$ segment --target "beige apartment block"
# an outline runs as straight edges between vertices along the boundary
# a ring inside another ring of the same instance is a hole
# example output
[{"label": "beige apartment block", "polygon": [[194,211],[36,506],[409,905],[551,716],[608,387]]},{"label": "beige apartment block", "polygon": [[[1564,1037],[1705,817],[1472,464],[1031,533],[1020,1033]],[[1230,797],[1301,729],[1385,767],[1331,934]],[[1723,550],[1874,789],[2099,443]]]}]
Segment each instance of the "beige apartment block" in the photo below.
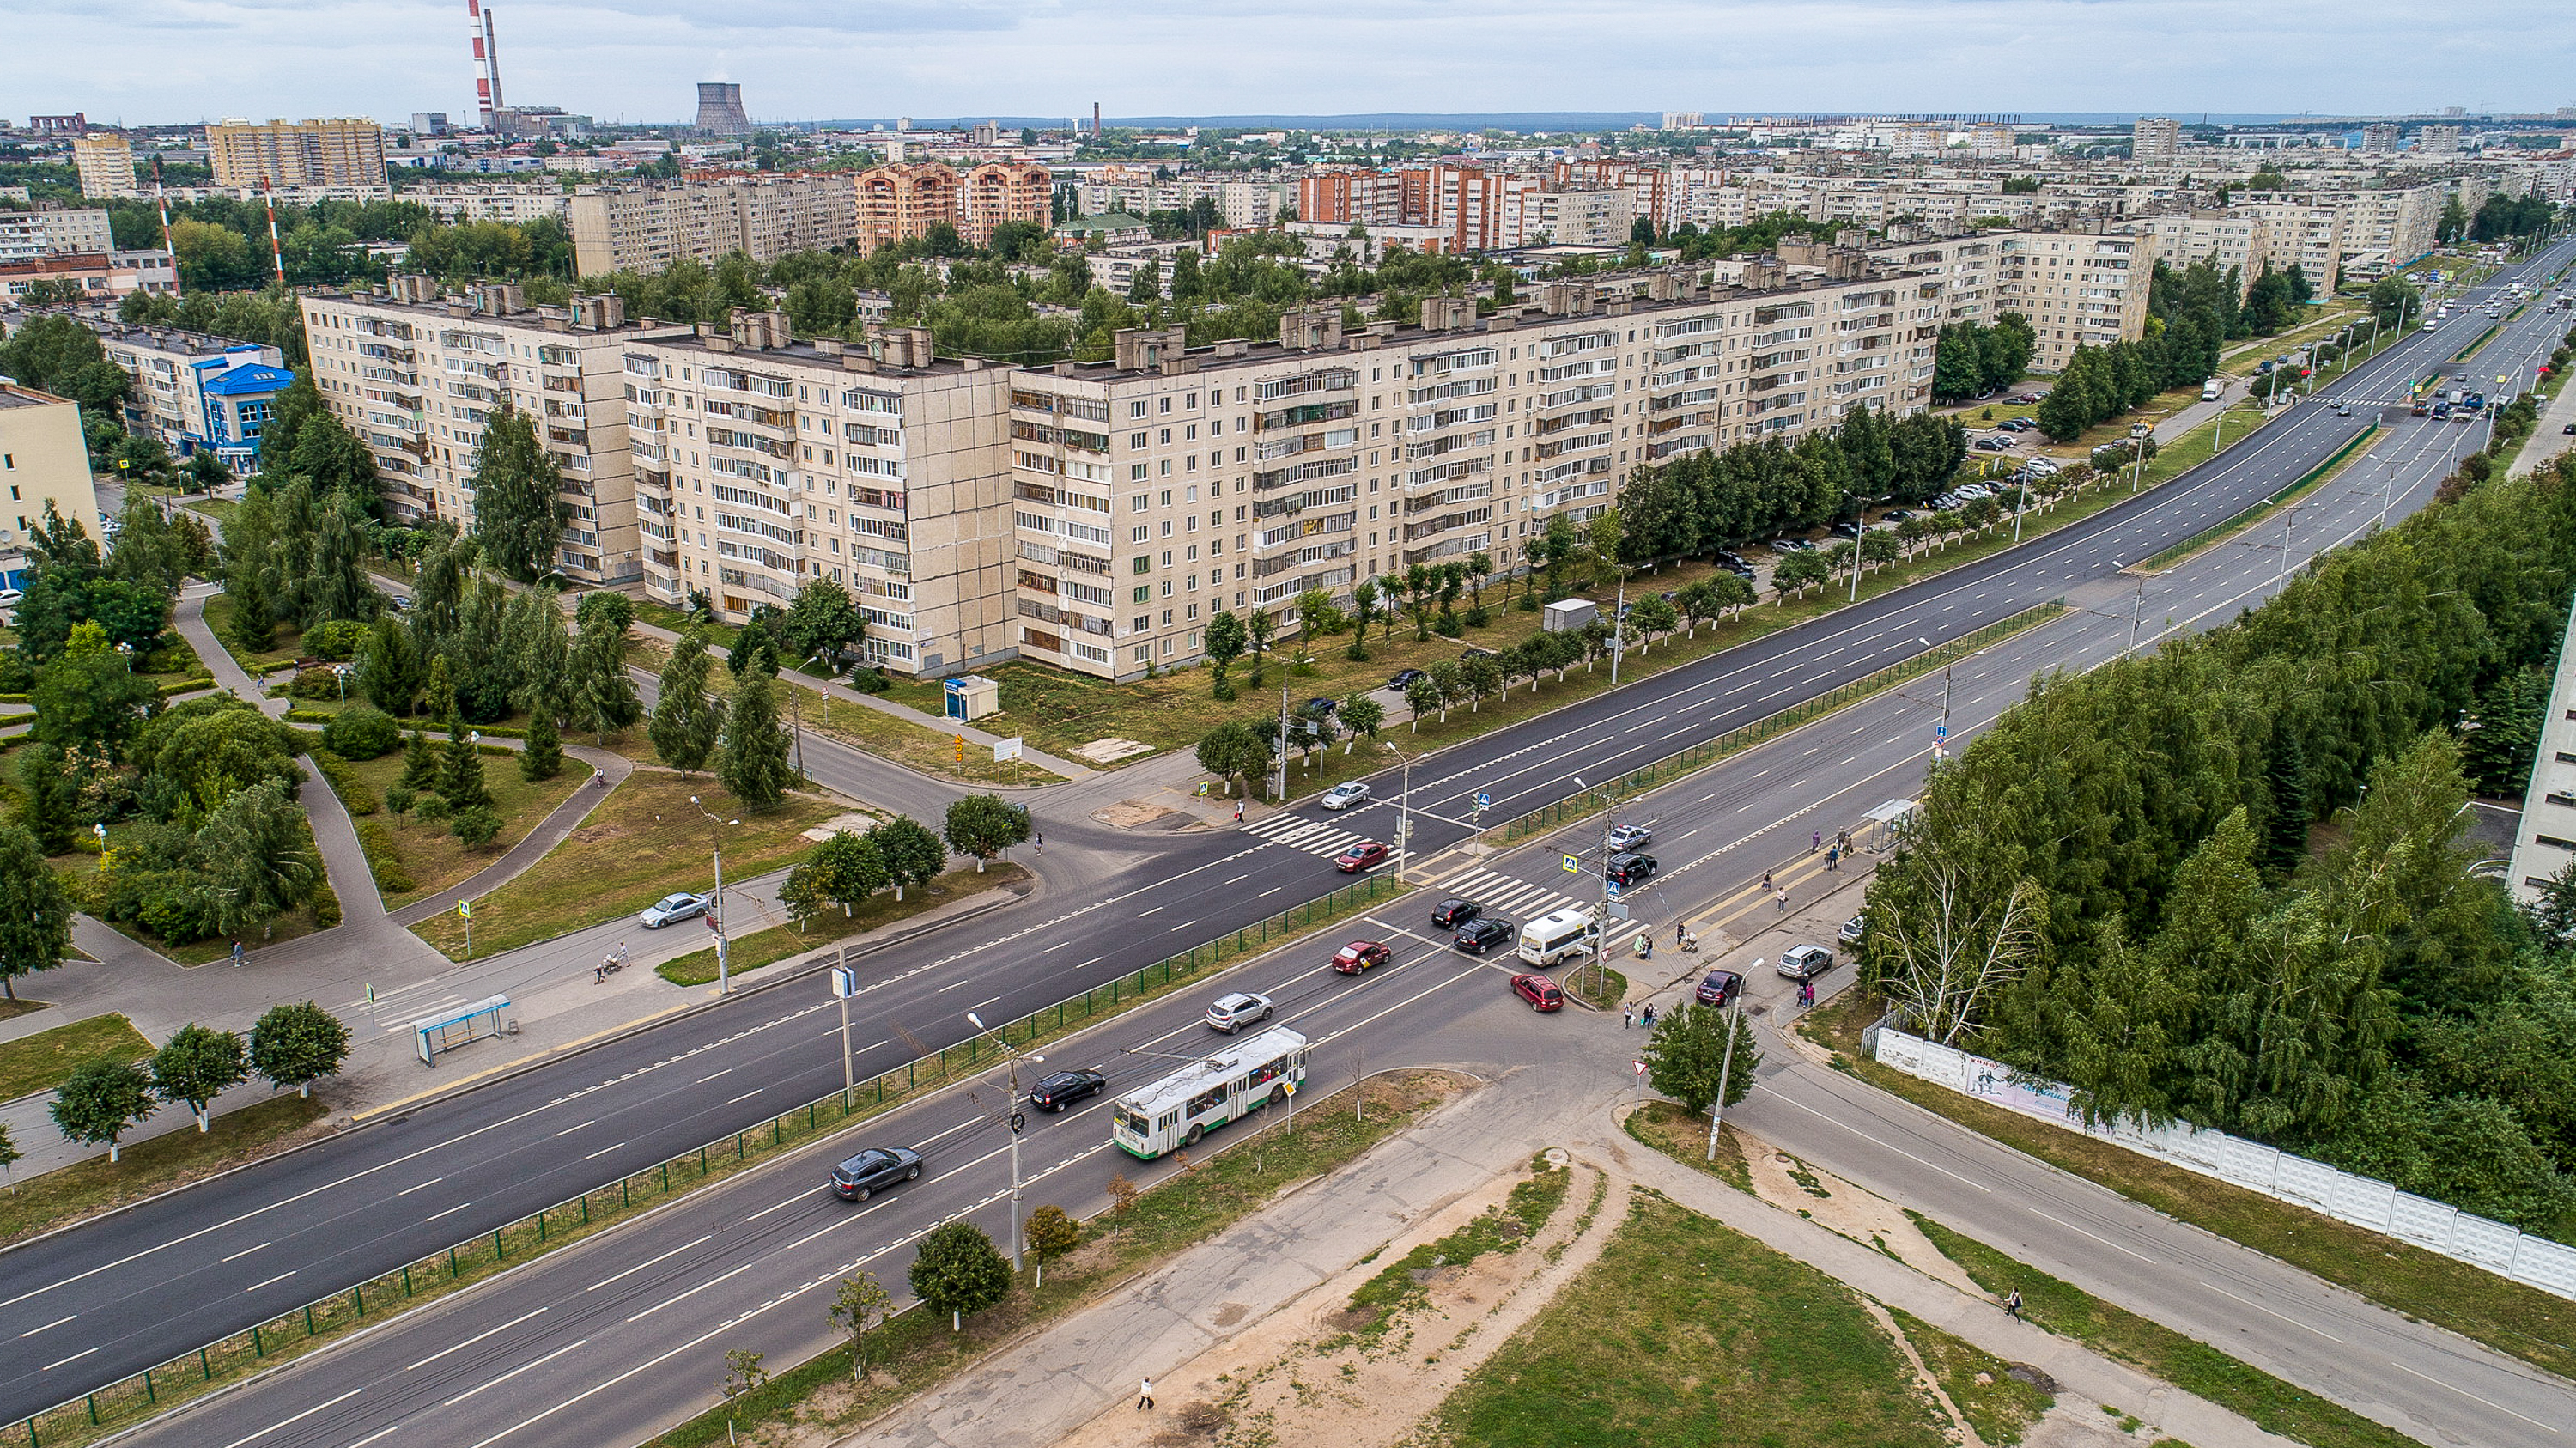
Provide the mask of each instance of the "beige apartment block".
[{"label": "beige apartment block", "polygon": [[[2464,177],[2419,185],[2364,189],[2240,192],[2231,197],[2231,207],[2283,206],[2329,208],[2337,212],[2341,262],[2345,265],[2364,263],[2390,267],[2406,265],[2429,253],[2435,247],[2439,221],[2446,202],[2456,191],[2464,195],[2474,187],[2482,201],[2488,178]],[[2476,201],[2465,201],[2468,210],[2475,211]]]},{"label": "beige apartment block", "polygon": [[49,503],[61,515],[97,535],[97,503],[77,404],[68,399],[9,383],[0,383],[0,486],[7,490],[0,502],[0,576],[10,588],[23,586],[19,577],[28,565],[27,547],[32,530],[41,525]]},{"label": "beige apartment block", "polygon": [[381,125],[365,117],[295,121],[273,120],[264,124],[232,119],[205,127],[213,182],[219,187],[256,188],[313,186],[382,188],[388,184]]},{"label": "beige apartment block", "polygon": [[2181,148],[2181,135],[2179,123],[2170,117],[2142,117],[2134,122],[2131,160],[2139,162],[2170,162],[2178,159]]},{"label": "beige apartment block", "polygon": [[2033,369],[2047,373],[2063,369],[2078,346],[2102,346],[2143,336],[2155,248],[2153,238],[2121,235],[2022,232],[2005,237],[1998,300],[1999,310],[2017,311],[2029,318],[2038,337]]},{"label": "beige apartment block", "polygon": [[22,261],[51,256],[107,256],[114,250],[109,213],[105,209],[58,208],[27,211],[0,211],[0,262]]},{"label": "beige apartment block", "polygon": [[72,143],[73,158],[83,196],[89,199],[106,199],[136,196],[138,190],[131,149],[124,136],[111,133],[92,133],[75,138]]},{"label": "beige apartment block", "polygon": [[480,284],[462,298],[444,297],[432,278],[397,275],[383,292],[310,294],[301,299],[315,381],[334,414],[368,445],[382,473],[389,515],[406,524],[440,518],[465,531],[474,523],[474,458],[490,416],[508,406],[529,416],[546,450],[562,471],[562,496],[573,512],[556,559],[566,576],[583,583],[620,584],[645,577],[625,400],[624,351],[632,342],[686,331],[627,322],[614,296],[579,297],[568,307],[529,307],[514,284]]},{"label": "beige apartment block", "polygon": [[1011,371],[973,359],[934,359],[927,329],[871,329],[864,343],[792,342],[783,315],[735,313],[726,335],[701,332],[636,341],[619,349],[628,434],[636,460],[646,595],[675,606],[702,592],[726,621],[739,621],[760,605],[785,609],[804,582],[826,577],[848,586],[868,623],[863,652],[877,667],[912,675],[949,675],[1010,659],[1019,619],[1011,597],[1010,474],[1004,445]]},{"label": "beige apartment block", "polygon": [[2337,207],[2269,203],[2151,216],[2116,224],[2115,231],[2154,237],[2156,255],[2176,267],[2207,260],[2220,269],[2237,268],[2240,301],[2266,270],[2285,272],[2296,265],[2319,294],[2331,293],[2344,261],[2343,210]]},{"label": "beige apartment block", "polygon": [[951,225],[970,245],[987,245],[996,227],[1011,220],[1047,224],[1052,218],[1053,181],[1048,169],[1033,162],[995,161],[975,166],[962,173],[942,162],[889,164],[868,169],[857,176],[855,240],[864,248],[922,239],[936,225]]},{"label": "beige apartment block", "polygon": [[855,219],[853,181],[847,173],[695,176],[683,180],[585,186],[569,200],[569,220],[580,274],[593,277],[617,271],[653,272],[685,259],[707,264],[738,251],[763,264],[794,251],[832,248],[852,241]]}]

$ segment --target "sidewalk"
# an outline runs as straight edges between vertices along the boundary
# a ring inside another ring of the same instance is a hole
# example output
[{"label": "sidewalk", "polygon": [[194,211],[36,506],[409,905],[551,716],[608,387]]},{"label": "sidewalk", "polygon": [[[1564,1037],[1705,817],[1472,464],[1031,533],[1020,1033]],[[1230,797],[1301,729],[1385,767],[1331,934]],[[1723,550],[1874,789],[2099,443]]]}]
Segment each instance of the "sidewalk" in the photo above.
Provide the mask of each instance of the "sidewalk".
[{"label": "sidewalk", "polygon": [[2563,454],[2576,449],[2576,436],[2569,435],[2563,430],[2576,422],[2576,387],[2562,386],[2558,394],[2542,412],[2534,433],[2524,442],[2507,469],[2508,475],[2521,475],[2535,471]]}]

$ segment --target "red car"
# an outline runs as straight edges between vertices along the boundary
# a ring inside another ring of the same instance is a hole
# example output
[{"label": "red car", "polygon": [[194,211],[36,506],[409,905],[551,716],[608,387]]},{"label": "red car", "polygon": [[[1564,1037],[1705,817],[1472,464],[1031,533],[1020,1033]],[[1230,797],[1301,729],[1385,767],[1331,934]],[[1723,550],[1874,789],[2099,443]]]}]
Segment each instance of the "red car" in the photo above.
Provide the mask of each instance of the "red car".
[{"label": "red car", "polygon": [[1391,958],[1389,947],[1383,943],[1370,941],[1353,941],[1341,948],[1332,959],[1334,971],[1347,975],[1356,975],[1373,966],[1387,964]]},{"label": "red car", "polygon": [[1389,858],[1389,847],[1383,843],[1372,841],[1361,841],[1347,849],[1335,859],[1335,865],[1342,873],[1357,873],[1382,863]]},{"label": "red car", "polygon": [[1554,981],[1544,975],[1532,973],[1515,975],[1511,980],[1511,987],[1515,995],[1527,1002],[1534,1011],[1543,1013],[1560,1011],[1563,1007],[1564,998],[1561,990]]}]

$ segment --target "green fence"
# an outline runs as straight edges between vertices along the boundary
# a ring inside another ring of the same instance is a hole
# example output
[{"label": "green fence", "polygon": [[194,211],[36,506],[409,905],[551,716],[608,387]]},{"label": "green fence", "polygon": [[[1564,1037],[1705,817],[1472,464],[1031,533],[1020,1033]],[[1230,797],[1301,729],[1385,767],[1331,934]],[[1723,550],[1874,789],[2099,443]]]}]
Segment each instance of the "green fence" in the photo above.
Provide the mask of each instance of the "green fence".
[{"label": "green fence", "polygon": [[1953,663],[2008,636],[2052,619],[2065,611],[2065,600],[2058,599],[1997,621],[1898,664],[1891,665],[1794,706],[1648,764],[1570,798],[1520,816],[1488,830],[1483,838],[1492,843],[1509,843],[1597,813],[1617,801],[1630,798],[1803,725],[1896,684]]},{"label": "green fence", "polygon": [[2381,425],[2373,423],[2327,458],[2274,494],[2229,519],[2131,565],[2131,572],[2154,573],[2241,530],[2271,511],[2321,483],[2326,476],[2374,438]]},{"label": "green fence", "polygon": [[1364,878],[1012,1021],[983,1037],[941,1050],[793,1109],[730,1137],[718,1139],[496,1229],[425,1256],[377,1278],[309,1303],[137,1374],[21,1420],[7,1434],[13,1446],[22,1432],[27,1448],[56,1448],[101,1437],[356,1326],[400,1311],[407,1302],[449,1291],[753,1163],[811,1143],[851,1122],[962,1078],[1005,1054],[985,1058],[982,1045],[994,1038],[1019,1046],[1131,1009],[1171,986],[1410,888],[1388,874]]}]

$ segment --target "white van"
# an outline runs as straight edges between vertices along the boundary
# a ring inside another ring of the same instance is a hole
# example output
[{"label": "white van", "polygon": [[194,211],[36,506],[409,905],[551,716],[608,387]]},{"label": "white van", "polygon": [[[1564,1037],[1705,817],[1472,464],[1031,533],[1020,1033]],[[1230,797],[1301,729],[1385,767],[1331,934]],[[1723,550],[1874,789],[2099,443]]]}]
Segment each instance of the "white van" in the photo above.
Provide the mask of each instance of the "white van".
[{"label": "white van", "polygon": [[1569,957],[1591,953],[1597,945],[1598,933],[1591,909],[1581,906],[1568,906],[1526,923],[1522,928],[1517,949],[1518,958],[1532,966],[1544,968]]},{"label": "white van", "polygon": [[2205,381],[2201,396],[2203,401],[2216,401],[2222,397],[2224,384],[2221,379],[2213,377]]}]

